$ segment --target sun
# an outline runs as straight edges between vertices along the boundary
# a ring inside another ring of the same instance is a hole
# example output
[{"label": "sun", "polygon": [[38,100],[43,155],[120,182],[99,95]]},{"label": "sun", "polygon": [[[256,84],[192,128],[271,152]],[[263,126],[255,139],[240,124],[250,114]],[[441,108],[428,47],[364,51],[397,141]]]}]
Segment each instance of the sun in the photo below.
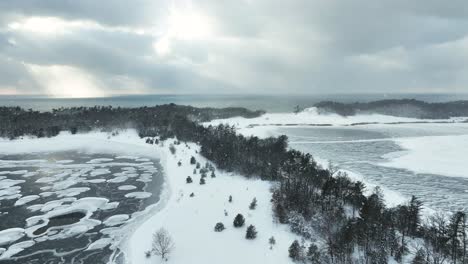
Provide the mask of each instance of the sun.
[{"label": "sun", "polygon": [[163,29],[159,29],[158,39],[154,42],[153,46],[157,54],[163,56],[171,53],[171,47],[174,42],[179,41],[189,42],[206,40],[214,36],[215,28],[213,18],[205,14],[200,10],[197,9],[190,5],[185,5],[181,6],[173,6],[169,8],[167,16]]},{"label": "sun", "polygon": [[209,17],[194,9],[189,7],[183,8],[171,8],[169,13],[168,22],[168,33],[174,37],[185,40],[191,40],[207,38],[212,34],[213,30],[213,24]]}]

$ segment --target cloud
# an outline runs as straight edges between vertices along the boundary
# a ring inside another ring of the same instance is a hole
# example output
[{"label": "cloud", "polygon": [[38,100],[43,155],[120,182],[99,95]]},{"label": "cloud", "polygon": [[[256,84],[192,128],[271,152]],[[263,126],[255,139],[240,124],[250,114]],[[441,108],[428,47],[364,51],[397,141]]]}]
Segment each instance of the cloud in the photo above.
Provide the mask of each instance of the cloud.
[{"label": "cloud", "polygon": [[[120,0],[106,1],[18,0],[0,2],[0,63],[7,66],[0,68],[0,90],[5,92],[51,94],[57,96],[94,96],[131,93],[343,93],[376,92],[380,93],[403,92],[468,92],[468,78],[466,74],[468,67],[468,3],[463,0],[453,0],[450,5],[437,0],[389,1],[356,0],[350,1],[326,0],[250,0],[228,1],[208,0],[190,1],[148,0],[126,1]],[[60,93],[57,87],[68,83],[84,87],[77,93]]]}]

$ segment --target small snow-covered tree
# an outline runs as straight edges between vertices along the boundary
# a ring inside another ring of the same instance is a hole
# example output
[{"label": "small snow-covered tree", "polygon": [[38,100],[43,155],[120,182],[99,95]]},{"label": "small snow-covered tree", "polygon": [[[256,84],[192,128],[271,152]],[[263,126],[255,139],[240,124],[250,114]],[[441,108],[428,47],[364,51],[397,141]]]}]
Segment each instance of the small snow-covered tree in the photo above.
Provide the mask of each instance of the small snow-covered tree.
[{"label": "small snow-covered tree", "polygon": [[214,231],[217,232],[222,232],[225,228],[224,224],[220,222],[218,222],[215,226]]},{"label": "small snow-covered tree", "polygon": [[231,204],[233,200],[232,198],[232,195],[229,195],[229,198],[228,200]]},{"label": "small snow-covered tree", "polygon": [[251,240],[256,238],[257,236],[257,232],[255,226],[251,225],[247,228],[246,233],[246,239],[250,239]]},{"label": "small snow-covered tree", "polygon": [[313,264],[320,264],[320,253],[318,248],[313,242],[308,248],[307,255],[307,259]]},{"label": "small snow-covered tree", "polygon": [[173,249],[174,248],[174,244],[171,237],[166,229],[162,228],[157,231],[157,232],[153,234],[152,248],[152,252],[156,255],[161,257],[163,259],[167,259],[168,256]]},{"label": "small snow-covered tree", "polygon": [[197,162],[196,165],[196,169],[200,169],[201,166],[199,162]]},{"label": "small snow-covered tree", "polygon": [[177,161],[179,162],[177,163],[179,167],[183,164],[182,163],[181,161]]},{"label": "small snow-covered tree", "polygon": [[426,255],[423,249],[419,249],[416,253],[414,259],[412,260],[412,264],[426,264]]},{"label": "small snow-covered tree", "polygon": [[197,170],[195,168],[193,171],[193,174],[197,174]]},{"label": "small snow-covered tree", "polygon": [[192,183],[193,181],[191,177],[189,176],[187,176],[186,181],[186,183]]},{"label": "small snow-covered tree", "polygon": [[192,156],[190,160],[190,164],[194,165],[195,163],[196,165],[196,161],[195,157]]},{"label": "small snow-covered tree", "polygon": [[275,240],[274,236],[273,236],[269,238],[270,249],[272,249],[275,244],[276,244],[276,240]]},{"label": "small snow-covered tree", "polygon": [[172,144],[170,144],[169,149],[172,155],[173,153],[173,155],[176,154],[176,149],[174,145]]},{"label": "small snow-covered tree", "polygon": [[204,178],[202,177],[200,180],[200,185],[204,185],[206,183]]},{"label": "small snow-covered tree", "polygon": [[245,219],[242,214],[238,214],[235,218],[233,222],[234,227],[242,227],[245,223]]},{"label": "small snow-covered tree", "polygon": [[194,197],[196,195],[192,192],[190,195],[190,197]]},{"label": "small snow-covered tree", "polygon": [[301,245],[300,244],[298,240],[294,240],[294,241],[289,248],[289,256],[293,261],[297,261],[301,259],[303,254]]},{"label": "small snow-covered tree", "polygon": [[211,174],[211,178],[215,178],[216,176],[214,171],[212,171]]},{"label": "small snow-covered tree", "polygon": [[256,209],[257,205],[257,200],[255,197],[250,204],[249,207],[250,210],[252,210]]}]

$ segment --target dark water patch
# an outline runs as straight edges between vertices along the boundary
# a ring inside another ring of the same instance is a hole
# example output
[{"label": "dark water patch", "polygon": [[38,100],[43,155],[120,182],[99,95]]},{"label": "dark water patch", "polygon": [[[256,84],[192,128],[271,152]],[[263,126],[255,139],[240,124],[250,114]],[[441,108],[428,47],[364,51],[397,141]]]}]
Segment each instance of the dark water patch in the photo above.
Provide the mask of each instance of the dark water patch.
[{"label": "dark water patch", "polygon": [[64,226],[73,224],[79,222],[84,216],[85,218],[85,214],[81,212],[74,212],[68,214],[60,215],[49,218],[49,221],[47,225],[38,229],[33,232],[34,235],[40,235],[46,232],[49,228],[59,226]]}]

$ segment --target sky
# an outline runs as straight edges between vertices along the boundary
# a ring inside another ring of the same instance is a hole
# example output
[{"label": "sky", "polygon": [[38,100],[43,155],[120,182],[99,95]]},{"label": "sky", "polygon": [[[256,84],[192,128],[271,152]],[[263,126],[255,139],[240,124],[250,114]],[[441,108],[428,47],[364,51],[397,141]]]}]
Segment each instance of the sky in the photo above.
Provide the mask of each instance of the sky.
[{"label": "sky", "polygon": [[172,0],[0,0],[0,95],[44,95],[54,97],[95,97],[128,94],[268,94],[359,93],[468,93],[468,0],[287,0]]}]

